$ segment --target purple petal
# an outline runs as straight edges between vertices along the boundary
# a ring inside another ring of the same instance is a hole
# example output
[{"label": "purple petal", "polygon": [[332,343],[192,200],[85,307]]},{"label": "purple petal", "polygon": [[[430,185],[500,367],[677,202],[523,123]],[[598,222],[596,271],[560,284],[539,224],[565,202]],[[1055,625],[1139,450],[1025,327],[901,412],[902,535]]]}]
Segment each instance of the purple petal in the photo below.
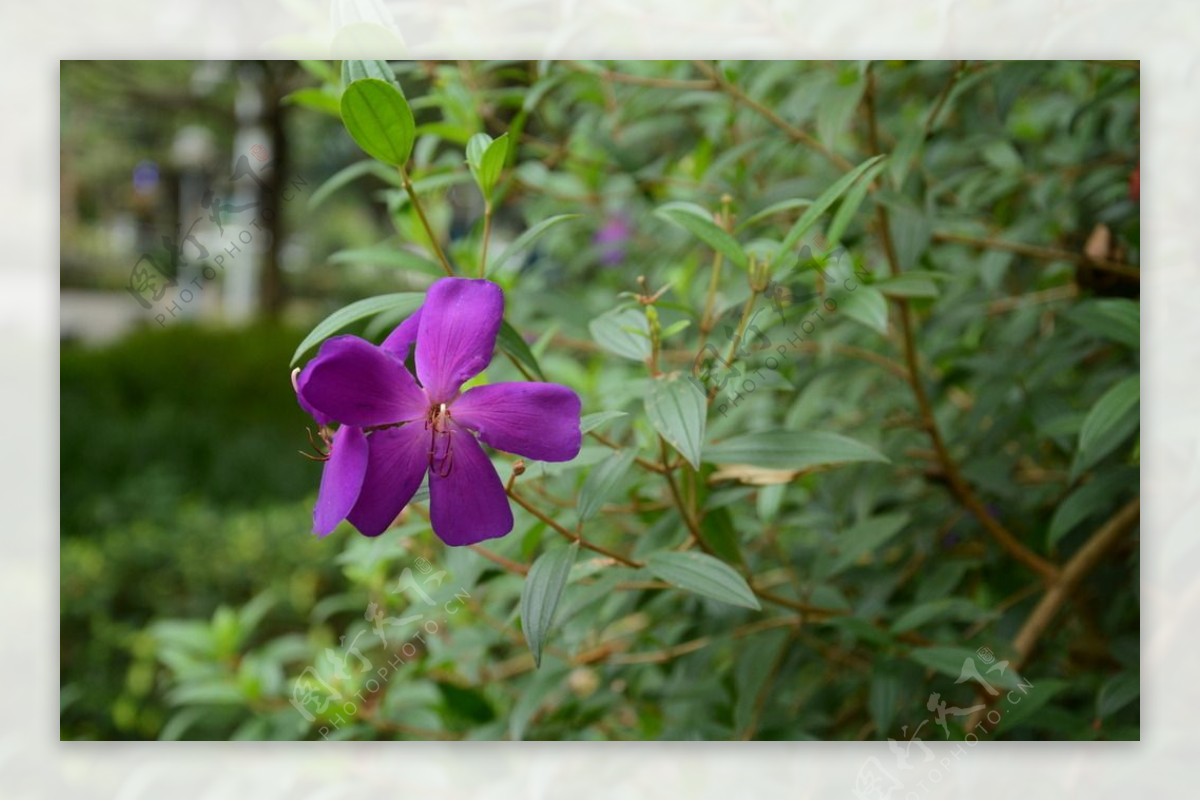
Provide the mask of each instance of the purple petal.
[{"label": "purple petal", "polygon": [[573,390],[558,384],[523,382],[511,382],[474,387],[455,400],[450,409],[456,423],[478,432],[479,439],[491,447],[529,458],[547,461],[568,461],[577,455],[581,446],[580,416],[581,404],[579,397]]},{"label": "purple petal", "polygon": [[350,426],[341,426],[333,436],[329,459],[325,463],[313,516],[315,533],[322,537],[329,534],[347,515],[354,506],[362,487],[368,464],[368,449],[366,437],[361,429]]},{"label": "purple petal", "polygon": [[333,421],[327,416],[312,407],[305,399],[300,390],[300,384],[301,370],[297,367],[292,374],[292,385],[296,394],[298,405],[308,414],[313,417],[317,424],[322,427],[330,425]]},{"label": "purple petal", "polygon": [[414,313],[399,324],[381,345],[382,349],[397,356],[402,361],[407,360],[411,347],[415,344],[421,316],[422,308],[418,308]]},{"label": "purple petal", "polygon": [[431,522],[435,534],[447,544],[454,546],[468,545],[484,540],[503,536],[511,531],[514,522],[512,512],[501,480],[486,454],[469,431],[455,425],[451,446],[449,469],[445,476],[431,469],[429,481]]},{"label": "purple petal", "polygon": [[364,427],[420,419],[429,408],[425,396],[400,360],[372,344],[356,336],[339,336],[326,341],[315,358],[306,366],[297,379],[297,392],[302,397],[301,404],[343,424]]},{"label": "purple petal", "polygon": [[433,404],[447,402],[453,399],[462,383],[480,373],[491,361],[503,313],[503,292],[495,283],[481,279],[444,278],[434,283],[429,290],[422,311],[417,338],[415,362],[417,376]]},{"label": "purple petal", "polygon": [[347,518],[365,536],[377,536],[388,529],[419,488],[428,466],[429,434],[420,422],[396,428],[383,429],[373,432],[368,440],[369,457],[365,476],[358,499]]}]

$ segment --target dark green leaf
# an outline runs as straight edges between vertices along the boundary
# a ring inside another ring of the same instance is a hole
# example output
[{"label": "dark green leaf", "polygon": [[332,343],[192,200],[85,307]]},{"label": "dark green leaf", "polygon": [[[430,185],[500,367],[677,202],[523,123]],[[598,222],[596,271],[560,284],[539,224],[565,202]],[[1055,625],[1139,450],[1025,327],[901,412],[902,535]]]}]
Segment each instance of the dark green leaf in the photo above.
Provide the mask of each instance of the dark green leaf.
[{"label": "dark green leaf", "polygon": [[615,452],[605,460],[592,467],[580,491],[577,506],[577,515],[581,523],[586,521],[599,511],[600,507],[610,496],[617,485],[627,476],[636,456],[636,452],[630,447]]},{"label": "dark green leaf", "polygon": [[731,464],[748,464],[763,468],[803,470],[816,466],[868,461],[873,462],[888,462],[886,458],[876,450],[857,441],[836,433],[820,431],[807,432],[783,430],[769,430],[736,436],[708,446],[704,449],[704,461]]},{"label": "dark green leaf", "polygon": [[658,551],[649,556],[646,565],[650,572],[660,579],[676,586],[719,601],[758,610],[761,606],[744,578],[728,565],[713,557],[704,554],[692,552]]},{"label": "dark green leaf", "polygon": [[545,377],[536,358],[522,336],[504,319],[501,325],[497,339],[497,347],[503,352],[513,358],[528,370],[537,381],[546,381]]},{"label": "dark green leaf", "polygon": [[1113,450],[1139,427],[1139,416],[1138,412],[1140,393],[1139,376],[1133,374],[1112,387],[1098,400],[1086,417],[1080,432],[1078,449],[1071,469],[1072,480]]},{"label": "dark green leaf", "polygon": [[576,541],[569,545],[553,548],[542,554],[534,563],[527,574],[521,594],[520,611],[524,635],[535,660],[535,664],[540,667],[541,655],[546,636],[552,626],[556,610],[579,547]]}]

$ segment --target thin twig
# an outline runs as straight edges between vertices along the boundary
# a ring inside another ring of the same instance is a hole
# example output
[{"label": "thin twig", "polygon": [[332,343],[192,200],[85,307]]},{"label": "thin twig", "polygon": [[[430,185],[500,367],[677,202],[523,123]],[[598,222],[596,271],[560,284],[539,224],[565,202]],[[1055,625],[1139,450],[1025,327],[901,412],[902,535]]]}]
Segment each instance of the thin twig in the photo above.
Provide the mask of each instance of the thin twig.
[{"label": "thin twig", "polygon": [[789,123],[768,107],[750,97],[739,87],[726,79],[715,69],[704,61],[693,61],[698,69],[705,74],[723,91],[739,103],[757,112],[794,140],[803,144],[821,155],[845,173],[849,171],[855,166],[844,158],[827,148],[819,141],[803,130]]},{"label": "thin twig", "polygon": [[[992,538],[1011,555],[1048,581],[1054,580],[1059,573],[1056,566],[1027,547],[989,512],[966,481],[944,440],[922,381],[918,360],[910,305],[905,297],[892,297],[898,311],[908,376],[924,425],[952,491],[960,501],[979,521]],[[891,239],[888,213],[885,204],[877,203],[875,207],[880,239],[892,276],[899,276],[901,271],[894,245]],[[873,148],[878,147],[878,136],[875,130],[875,89],[874,74],[869,72],[864,98]]]},{"label": "thin twig", "polygon": [[939,242],[958,243],[984,249],[1000,250],[1049,261],[1068,261],[1078,265],[1086,266],[1140,280],[1140,268],[1124,263],[1105,259],[1095,259],[1082,252],[1078,253],[1049,247],[1009,241],[987,237],[975,237],[947,232],[933,232],[933,240]]}]

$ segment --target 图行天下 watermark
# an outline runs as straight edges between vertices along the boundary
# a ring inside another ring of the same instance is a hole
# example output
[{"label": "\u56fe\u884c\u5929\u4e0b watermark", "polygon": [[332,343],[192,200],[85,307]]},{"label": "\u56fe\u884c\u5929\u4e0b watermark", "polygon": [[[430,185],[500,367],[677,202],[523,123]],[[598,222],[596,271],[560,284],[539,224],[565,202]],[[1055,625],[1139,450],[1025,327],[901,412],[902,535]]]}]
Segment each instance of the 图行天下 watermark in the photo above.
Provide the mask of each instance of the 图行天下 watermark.
[{"label": "\u56fe\u884c\u5929\u4e0b watermark", "polygon": [[[774,341],[755,322],[768,308],[755,309],[740,331],[728,325],[722,327],[726,338],[733,347],[732,353],[722,355],[720,347],[710,342],[693,359],[689,377],[704,394],[725,394],[716,402],[716,409],[724,418],[760,386],[769,380],[767,373],[777,372],[790,353],[803,343],[812,340],[818,331],[838,310],[838,299],[832,295],[814,299],[812,305],[797,319],[792,301],[800,295],[787,285],[771,280],[762,293],[781,321],[793,327],[785,335],[776,334]],[[869,280],[870,276],[858,267],[844,272],[838,269],[847,249],[839,247],[820,260],[814,258],[806,245],[801,252],[800,265],[809,265],[824,283],[826,290],[832,290],[843,298]],[[757,359],[758,366],[750,364]],[[737,368],[740,361],[744,369]]]},{"label": "\u56fe\u884c\u5929\u4e0b watermark", "polygon": [[[864,762],[855,778],[854,793],[859,799],[883,799],[924,797],[950,775],[963,756],[981,740],[995,732],[1004,719],[1005,711],[991,707],[993,702],[1006,701],[1008,714],[1026,699],[1034,685],[1016,673],[1005,659],[998,662],[991,648],[983,647],[964,659],[956,685],[972,682],[985,694],[984,702],[962,707],[951,705],[937,692],[930,693],[925,708],[931,715],[911,729],[909,723],[901,727],[902,740],[888,737],[888,745],[895,762],[890,771],[878,757],[870,757]],[[929,732],[942,731],[941,741],[951,741],[952,732],[950,724],[955,718],[963,718],[963,735],[949,755],[939,758],[920,736],[925,726],[931,724]]]},{"label": "\u56fe\u884c\u5929\u4e0b watermark", "polygon": [[[402,617],[390,616],[382,605],[370,602],[363,618],[372,628],[360,630],[347,643],[347,636],[341,636],[338,648],[326,648],[317,664],[307,666],[292,684],[291,704],[309,724],[316,724],[319,736],[326,740],[351,723],[361,710],[371,704],[395,673],[421,656],[428,648],[426,637],[437,635],[446,620],[464,608],[472,595],[462,586],[450,597],[439,603],[429,592],[439,590],[448,574],[446,570],[435,570],[428,560],[420,556],[414,562],[418,573],[405,566],[392,592],[402,594],[410,601]],[[363,649],[375,646],[376,640],[385,653],[382,660],[374,662],[363,653]],[[415,625],[415,632],[401,638],[389,634],[391,630]],[[365,635],[368,639],[360,646],[358,641]]]},{"label": "\u56fe\u884c\u5929\u4e0b watermark", "polygon": [[[160,249],[140,254],[131,271],[126,289],[143,309],[155,312],[154,320],[163,327],[205,291],[205,286],[236,263],[243,254],[256,240],[269,231],[277,213],[261,203],[261,195],[268,189],[261,176],[272,164],[265,148],[256,145],[250,152],[260,164],[257,170],[245,155],[239,157],[229,178],[230,186],[243,179],[254,181],[260,199],[239,204],[206,190],[199,204],[208,212],[196,217],[189,226],[178,225],[174,235],[162,235]],[[295,175],[279,190],[281,199],[287,203],[306,190],[308,181]],[[254,217],[240,226],[229,226],[230,217],[254,211]]]}]

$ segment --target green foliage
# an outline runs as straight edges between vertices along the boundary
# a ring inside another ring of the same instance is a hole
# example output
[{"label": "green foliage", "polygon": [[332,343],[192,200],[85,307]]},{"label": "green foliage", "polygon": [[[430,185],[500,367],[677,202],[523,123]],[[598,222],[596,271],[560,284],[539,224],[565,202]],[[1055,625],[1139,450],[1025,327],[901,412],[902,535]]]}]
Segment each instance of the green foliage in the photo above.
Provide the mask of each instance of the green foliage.
[{"label": "green foliage", "polygon": [[[494,63],[343,65],[340,111],[351,139],[380,161],[331,166],[320,203],[351,202],[375,209],[388,226],[368,249],[353,245],[327,265],[341,287],[364,264],[385,270],[386,279],[260,364],[253,352],[273,335],[255,331],[237,357],[128,376],[174,422],[176,476],[121,440],[145,421],[108,385],[134,355],[64,354],[64,455],[64,537],[64,630],[105,652],[64,656],[64,686],[95,669],[125,705],[108,716],[78,694],[63,714],[78,735],[343,739],[905,739],[941,703],[964,710],[983,697],[1001,717],[989,737],[1136,740],[1139,728],[1137,535],[1125,530],[1068,594],[1027,658],[1014,643],[1051,582],[1029,565],[1063,566],[1137,494],[1139,325],[1137,268],[1140,251],[1138,211],[1127,184],[1138,159],[1138,85],[1129,69],[1088,63]],[[443,252],[457,275],[490,277],[506,290],[506,323],[486,381],[547,380],[573,386],[583,398],[585,446],[566,464],[495,462],[518,496],[513,534],[477,549],[443,548],[424,517],[424,495],[379,539],[360,538],[346,525],[320,542],[307,535],[315,469],[278,467],[292,458],[257,436],[304,429],[286,382],[288,360],[343,329],[382,339],[440,268]],[[214,383],[252,400],[237,408],[238,436],[217,425],[202,437],[185,414]],[[181,482],[168,505],[104,506],[109,489],[134,494],[133,480]],[[244,446],[263,475],[179,468]],[[210,336],[182,330],[169,345],[149,335],[129,350],[177,353]],[[920,736],[962,740],[968,719],[951,715]],[[271,555],[252,565],[235,551],[254,537]],[[158,585],[141,581],[158,559],[169,564]],[[416,202],[400,184],[394,166],[406,164]],[[1107,254],[1087,243],[1105,229]],[[231,559],[186,551],[206,545]],[[93,435],[116,453],[96,454]]]}]

